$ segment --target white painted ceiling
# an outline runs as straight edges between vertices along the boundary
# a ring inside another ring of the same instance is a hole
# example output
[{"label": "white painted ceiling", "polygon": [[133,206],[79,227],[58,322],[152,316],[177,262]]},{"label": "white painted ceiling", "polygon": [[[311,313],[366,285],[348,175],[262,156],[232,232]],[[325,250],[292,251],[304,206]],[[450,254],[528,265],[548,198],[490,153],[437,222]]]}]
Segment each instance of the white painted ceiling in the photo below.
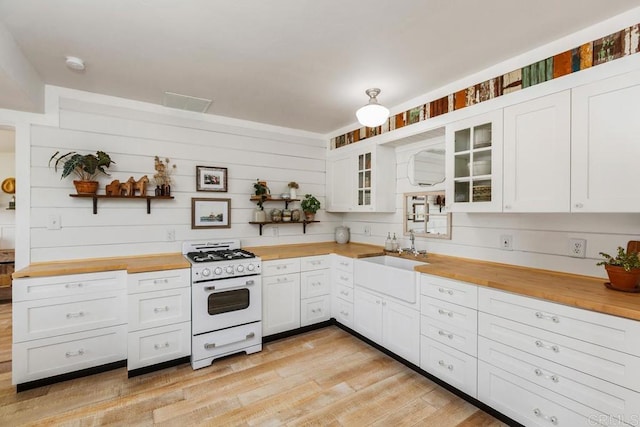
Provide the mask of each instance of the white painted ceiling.
[{"label": "white painted ceiling", "polygon": [[[214,100],[207,113],[323,133],[328,133],[355,122],[354,111],[368,100],[364,92],[369,87],[381,87],[380,102],[390,108],[496,63],[638,6],[638,0],[539,0],[531,2],[510,0],[77,0],[0,0],[0,19],[44,83],[160,104],[166,91]],[[0,98],[0,108],[18,108],[25,103],[15,97],[4,74],[0,72],[0,94],[13,94]],[[65,68],[64,56],[80,56],[88,67],[83,74]]]}]

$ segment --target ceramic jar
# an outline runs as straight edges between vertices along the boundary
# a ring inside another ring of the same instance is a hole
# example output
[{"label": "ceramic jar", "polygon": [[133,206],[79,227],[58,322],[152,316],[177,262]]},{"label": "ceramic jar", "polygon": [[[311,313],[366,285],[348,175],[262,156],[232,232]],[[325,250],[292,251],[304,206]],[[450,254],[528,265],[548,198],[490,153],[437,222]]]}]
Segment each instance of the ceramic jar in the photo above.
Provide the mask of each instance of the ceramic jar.
[{"label": "ceramic jar", "polygon": [[254,212],[254,222],[266,222],[266,213],[265,211],[258,208]]},{"label": "ceramic jar", "polygon": [[292,222],[296,222],[300,221],[301,217],[301,211],[298,209],[293,209],[291,212],[291,218]]},{"label": "ceramic jar", "polygon": [[292,216],[292,214],[290,210],[288,209],[284,209],[282,212],[282,221],[285,222],[291,222]]},{"label": "ceramic jar", "polygon": [[282,212],[281,210],[276,208],[271,211],[271,221],[276,223],[282,221]]},{"label": "ceramic jar", "polygon": [[335,228],[335,241],[340,244],[344,244],[349,242],[350,238],[350,230],[348,227],[344,226],[340,226]]}]

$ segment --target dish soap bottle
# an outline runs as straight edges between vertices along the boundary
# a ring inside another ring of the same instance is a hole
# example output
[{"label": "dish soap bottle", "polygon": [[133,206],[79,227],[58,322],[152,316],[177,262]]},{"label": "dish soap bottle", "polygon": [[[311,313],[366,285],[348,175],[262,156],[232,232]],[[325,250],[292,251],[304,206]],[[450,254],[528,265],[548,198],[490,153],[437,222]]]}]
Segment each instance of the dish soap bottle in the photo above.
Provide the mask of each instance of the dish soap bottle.
[{"label": "dish soap bottle", "polygon": [[392,251],[398,251],[399,247],[399,246],[398,242],[396,238],[396,234],[394,233],[392,240],[392,245],[391,243],[392,249]]},{"label": "dish soap bottle", "polygon": [[389,231],[387,238],[386,238],[384,247],[385,251],[393,251],[392,242],[390,234],[390,232]]}]

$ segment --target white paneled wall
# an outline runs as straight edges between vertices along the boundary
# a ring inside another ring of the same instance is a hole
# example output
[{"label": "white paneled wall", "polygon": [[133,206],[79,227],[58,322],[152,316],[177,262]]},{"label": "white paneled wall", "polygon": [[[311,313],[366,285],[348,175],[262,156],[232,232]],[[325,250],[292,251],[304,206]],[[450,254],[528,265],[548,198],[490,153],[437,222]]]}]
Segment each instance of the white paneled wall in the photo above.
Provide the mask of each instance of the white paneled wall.
[{"label": "white paneled wall", "polygon": [[[454,213],[452,220],[452,240],[416,238],[416,248],[436,253],[533,267],[601,277],[606,277],[604,269],[596,265],[600,252],[613,253],[617,246],[625,246],[628,240],[640,240],[640,214],[519,214],[497,213],[490,214],[472,213]],[[344,223],[351,228],[352,241],[383,245],[388,232],[403,238],[402,246],[408,246],[407,236],[402,236],[402,193],[418,191],[443,190],[441,183],[433,188],[412,186],[407,179],[407,166],[410,155],[431,145],[444,142],[444,136],[396,148],[397,168],[397,183],[396,187],[397,207],[396,214],[345,214]],[[582,238],[587,240],[585,260],[568,257],[569,238]],[[511,234],[513,251],[498,249],[501,234]],[[371,236],[364,236],[364,226],[371,226]]]},{"label": "white paneled wall", "polygon": [[[160,114],[72,100],[60,99],[60,126],[33,126],[31,135],[31,262],[80,258],[180,252],[182,241],[239,238],[245,246],[325,241],[333,239],[333,230],[341,221],[340,217],[320,211],[316,219],[322,222],[307,226],[307,235],[303,234],[302,225],[282,225],[264,228],[264,235],[260,238],[258,226],[249,224],[256,204],[249,200],[256,179],[265,180],[274,194],[284,192],[289,181],[297,181],[300,185],[299,194],[313,193],[324,206],[326,140],[294,131],[265,131],[259,127],[219,124],[187,117],[181,112]],[[49,158],[56,150],[86,153],[102,150],[110,154],[116,164],[109,169],[111,177],[100,176],[100,192],[104,194],[104,185],[115,179],[125,180],[131,175],[137,179],[146,174],[152,179],[154,172],[154,156],[171,159],[177,166],[172,176],[172,194],[176,199],[151,201],[151,214],[146,214],[146,202],[139,200],[98,200],[98,215],[92,214],[92,200],[68,197],[75,192],[70,178],[62,180],[48,165]],[[191,230],[191,201],[193,197],[231,198],[231,229]],[[196,192],[196,165],[228,167],[228,192]],[[62,227],[58,230],[49,230],[47,226],[50,216],[59,216]],[[283,208],[281,203],[265,203],[265,209]],[[175,231],[175,241],[166,241],[169,230]]]}]

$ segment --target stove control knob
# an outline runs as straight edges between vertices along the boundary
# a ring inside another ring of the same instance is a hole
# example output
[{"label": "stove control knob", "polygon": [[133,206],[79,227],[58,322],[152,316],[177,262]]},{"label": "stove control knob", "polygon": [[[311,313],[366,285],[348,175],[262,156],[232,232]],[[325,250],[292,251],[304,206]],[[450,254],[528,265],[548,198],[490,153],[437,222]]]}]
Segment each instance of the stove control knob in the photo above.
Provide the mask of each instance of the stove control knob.
[{"label": "stove control knob", "polygon": [[210,269],[209,268],[205,268],[201,271],[201,275],[205,277],[208,277],[211,273]]},{"label": "stove control knob", "polygon": [[243,272],[245,268],[243,265],[239,265],[236,267],[236,271],[239,272]]},{"label": "stove control knob", "polygon": [[233,266],[230,265],[225,268],[225,271],[230,274],[234,272]]},{"label": "stove control knob", "polygon": [[255,270],[255,266],[254,265],[250,263],[247,267],[248,272],[249,271],[253,271]]},{"label": "stove control knob", "polygon": [[221,267],[216,267],[214,271],[215,274],[218,275],[222,274],[222,270],[223,271]]}]

